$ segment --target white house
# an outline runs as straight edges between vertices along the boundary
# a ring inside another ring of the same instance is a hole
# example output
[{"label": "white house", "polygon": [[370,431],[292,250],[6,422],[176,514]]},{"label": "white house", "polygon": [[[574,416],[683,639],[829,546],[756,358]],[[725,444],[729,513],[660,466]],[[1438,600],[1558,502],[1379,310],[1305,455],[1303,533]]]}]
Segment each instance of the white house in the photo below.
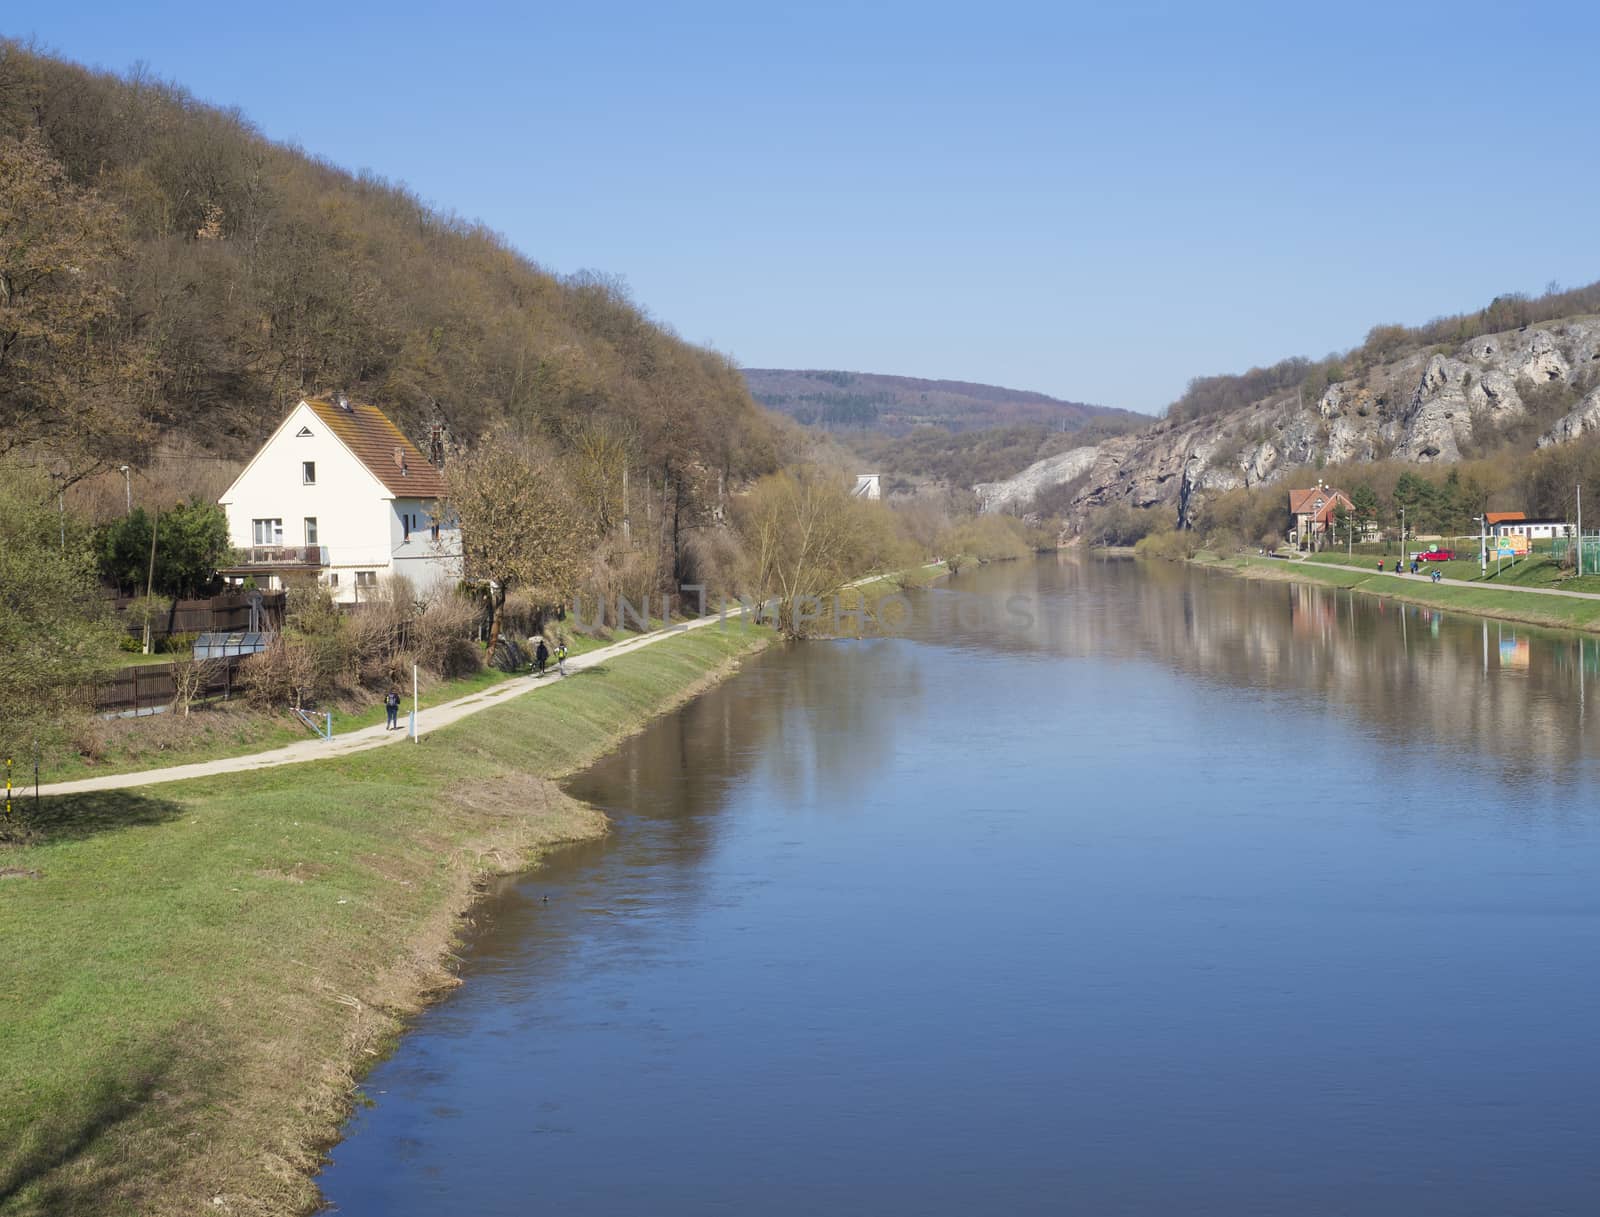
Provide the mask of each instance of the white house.
[{"label": "white house", "polygon": [[299,402],[219,500],[227,514],[231,542],[240,555],[236,564],[220,572],[235,582],[251,576],[262,588],[282,587],[286,578],[313,578],[330,588],[339,602],[355,602],[387,576],[405,575],[419,593],[460,579],[462,547],[459,527],[439,517],[446,488],[442,475],[379,409],[339,399],[315,397]]}]

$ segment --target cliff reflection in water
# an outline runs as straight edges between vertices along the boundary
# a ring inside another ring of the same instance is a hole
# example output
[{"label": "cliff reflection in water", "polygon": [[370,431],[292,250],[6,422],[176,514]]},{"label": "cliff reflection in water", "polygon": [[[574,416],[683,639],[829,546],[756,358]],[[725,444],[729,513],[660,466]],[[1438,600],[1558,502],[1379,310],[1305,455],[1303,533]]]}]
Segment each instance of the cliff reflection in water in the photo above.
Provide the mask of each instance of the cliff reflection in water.
[{"label": "cliff reflection in water", "polygon": [[[1587,713],[1587,699],[1600,694],[1600,640],[1446,612],[1331,587],[1240,579],[1224,573],[1169,564],[1063,555],[1059,559],[986,568],[979,593],[966,593],[961,578],[919,602],[918,634],[964,648],[991,647],[1010,652],[1036,650],[1062,655],[1150,659],[1205,680],[1318,702],[1329,711],[1399,744],[1412,741],[1459,742],[1462,764],[1478,764],[1517,779],[1539,776],[1561,782],[1600,726]],[[1249,740],[1228,740],[1221,745],[1248,748]],[[982,620],[981,632],[962,628]]]}]

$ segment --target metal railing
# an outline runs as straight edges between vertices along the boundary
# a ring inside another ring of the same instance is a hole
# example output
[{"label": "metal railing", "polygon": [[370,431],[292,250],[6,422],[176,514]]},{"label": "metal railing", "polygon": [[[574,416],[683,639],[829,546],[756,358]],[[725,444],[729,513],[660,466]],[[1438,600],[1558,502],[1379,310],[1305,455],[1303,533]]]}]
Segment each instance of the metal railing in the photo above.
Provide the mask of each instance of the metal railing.
[{"label": "metal railing", "polygon": [[250,567],[291,567],[318,568],[327,565],[327,548],[311,544],[310,546],[251,546],[235,550],[231,569]]}]

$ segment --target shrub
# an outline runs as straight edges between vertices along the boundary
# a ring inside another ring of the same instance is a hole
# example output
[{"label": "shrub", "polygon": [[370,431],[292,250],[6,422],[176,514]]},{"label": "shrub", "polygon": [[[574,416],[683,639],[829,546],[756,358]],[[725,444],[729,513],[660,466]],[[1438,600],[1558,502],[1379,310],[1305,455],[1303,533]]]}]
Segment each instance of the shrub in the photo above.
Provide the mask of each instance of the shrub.
[{"label": "shrub", "polygon": [[[422,666],[442,676],[467,674],[480,666],[477,647],[472,638],[482,614],[480,605],[454,591],[434,595],[410,626],[411,648]],[[466,667],[468,652],[472,656],[470,669]]]},{"label": "shrub", "polygon": [[979,563],[1027,557],[1034,550],[1027,538],[1027,526],[1014,517],[1003,515],[985,515],[963,521],[950,530],[944,539],[943,547],[947,554],[963,555]]},{"label": "shrub", "polygon": [[287,640],[280,635],[272,640],[266,649],[245,659],[239,669],[240,685],[252,702],[269,707],[300,707],[315,696],[316,668],[310,652],[304,644]]},{"label": "shrub", "polygon": [[1135,552],[1139,557],[1173,561],[1182,561],[1192,558],[1197,551],[1196,535],[1191,531],[1183,529],[1150,534],[1142,539],[1135,545]]}]

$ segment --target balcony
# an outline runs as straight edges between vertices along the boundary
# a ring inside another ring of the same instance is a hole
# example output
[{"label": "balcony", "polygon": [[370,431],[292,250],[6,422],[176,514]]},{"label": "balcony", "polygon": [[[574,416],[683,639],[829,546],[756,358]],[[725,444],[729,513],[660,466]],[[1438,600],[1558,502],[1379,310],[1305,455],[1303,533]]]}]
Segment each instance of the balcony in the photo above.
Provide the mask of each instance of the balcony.
[{"label": "balcony", "polygon": [[235,550],[228,564],[218,569],[221,574],[247,574],[270,571],[306,571],[317,570],[328,565],[327,548],[318,545],[300,546],[287,546],[276,545],[243,547]]}]

